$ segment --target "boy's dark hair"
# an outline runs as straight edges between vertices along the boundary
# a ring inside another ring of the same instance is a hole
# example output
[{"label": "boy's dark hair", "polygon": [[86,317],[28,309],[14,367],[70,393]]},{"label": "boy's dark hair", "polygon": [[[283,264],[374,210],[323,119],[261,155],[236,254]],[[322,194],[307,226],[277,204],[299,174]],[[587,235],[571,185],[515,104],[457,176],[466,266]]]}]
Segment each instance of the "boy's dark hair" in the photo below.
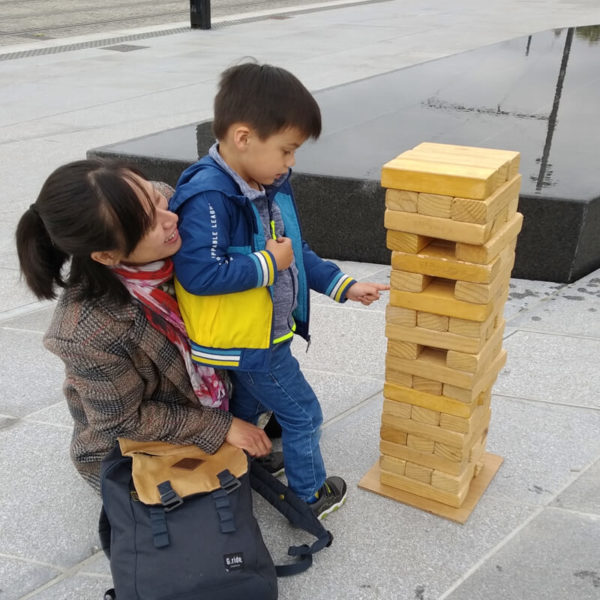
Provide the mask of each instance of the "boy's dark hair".
[{"label": "boy's dark hair", "polygon": [[[149,197],[146,207],[140,202],[136,190],[145,194],[133,178],[132,173],[145,178],[138,169],[120,162],[107,162],[100,160],[83,160],[66,164],[55,170],[46,180],[35,203],[22,216],[16,229],[16,243],[21,272],[28,286],[38,298],[50,299],[56,297],[56,288],[81,284],[81,298],[91,298],[105,295],[119,302],[126,302],[130,297],[127,291],[110,268],[93,260],[90,255],[97,251],[121,250],[125,255],[130,254],[151,226],[154,219],[154,205]],[[70,259],[70,265],[66,273],[62,269]]]},{"label": "boy's dark hair", "polygon": [[289,127],[295,127],[308,138],[317,139],[321,132],[321,114],[318,104],[311,94],[295,76],[284,69],[269,65],[260,65],[253,63],[244,63],[230,68],[222,73],[218,92],[214,102],[213,131],[217,139],[223,139],[231,125],[239,122],[246,123],[256,130],[262,140]]}]

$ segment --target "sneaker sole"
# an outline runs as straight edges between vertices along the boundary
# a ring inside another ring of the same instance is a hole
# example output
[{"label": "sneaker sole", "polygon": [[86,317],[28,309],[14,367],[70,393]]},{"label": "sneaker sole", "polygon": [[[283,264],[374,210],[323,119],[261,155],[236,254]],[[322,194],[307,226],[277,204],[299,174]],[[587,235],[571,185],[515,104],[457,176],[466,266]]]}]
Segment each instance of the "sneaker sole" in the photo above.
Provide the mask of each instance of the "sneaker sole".
[{"label": "sneaker sole", "polygon": [[338,510],[345,502],[346,501],[348,492],[346,490],[346,493],[339,502],[331,506],[331,507],[319,514],[317,518],[320,520],[322,520],[329,515],[334,512]]}]

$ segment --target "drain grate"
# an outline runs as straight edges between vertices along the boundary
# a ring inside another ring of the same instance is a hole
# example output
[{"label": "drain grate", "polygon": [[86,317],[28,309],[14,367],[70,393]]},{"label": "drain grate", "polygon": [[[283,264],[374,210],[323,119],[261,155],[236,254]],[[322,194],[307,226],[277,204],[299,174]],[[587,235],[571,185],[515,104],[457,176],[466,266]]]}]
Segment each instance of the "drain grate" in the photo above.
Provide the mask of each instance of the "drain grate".
[{"label": "drain grate", "polygon": [[133,41],[174,34],[182,33],[191,31],[189,27],[182,27],[172,29],[149,32],[141,34],[135,34],[113,38],[104,39],[52,47],[27,50],[8,53],[0,54],[0,61],[11,60],[36,56],[61,53],[84,49],[119,45],[123,42]]},{"label": "drain grate", "polygon": [[117,45],[103,47],[100,49],[120,52],[128,52],[148,48],[148,46],[143,46],[127,44],[121,44]]}]

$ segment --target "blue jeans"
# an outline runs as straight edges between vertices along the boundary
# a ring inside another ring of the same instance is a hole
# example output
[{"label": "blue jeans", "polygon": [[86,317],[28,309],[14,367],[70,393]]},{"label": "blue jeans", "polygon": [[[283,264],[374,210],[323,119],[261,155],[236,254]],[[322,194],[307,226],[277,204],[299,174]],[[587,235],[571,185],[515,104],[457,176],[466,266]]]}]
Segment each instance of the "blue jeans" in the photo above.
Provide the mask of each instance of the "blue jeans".
[{"label": "blue jeans", "polygon": [[286,474],[289,487],[305,502],[323,485],[326,475],[325,468],[319,446],[320,436],[320,428],[323,419],[320,404],[313,390],[304,377],[297,361],[291,353],[291,340],[276,344],[272,347],[269,372],[257,372],[229,371],[234,387],[229,409],[233,415],[251,423],[256,423],[258,416],[268,410],[273,411],[282,429],[282,442]]}]

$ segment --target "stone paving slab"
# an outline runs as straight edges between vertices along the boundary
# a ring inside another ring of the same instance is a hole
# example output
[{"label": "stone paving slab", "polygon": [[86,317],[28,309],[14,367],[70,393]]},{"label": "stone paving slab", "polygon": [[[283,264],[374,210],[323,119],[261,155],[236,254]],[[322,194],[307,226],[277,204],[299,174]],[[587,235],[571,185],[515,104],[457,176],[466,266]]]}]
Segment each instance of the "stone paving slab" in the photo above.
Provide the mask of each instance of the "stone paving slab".
[{"label": "stone paving slab", "polygon": [[495,393],[548,402],[556,402],[578,406],[600,409],[600,372],[597,368],[600,355],[600,339],[570,336],[551,333],[522,331],[518,330],[505,339],[504,346],[508,353],[507,363],[494,388]]},{"label": "stone paving slab", "polygon": [[596,600],[600,593],[600,562],[597,554],[600,543],[600,519],[596,516],[571,513],[559,510],[548,509],[543,511],[482,566],[454,592],[446,597],[450,600],[472,600],[476,598],[501,598],[498,590],[502,590],[502,600],[518,600],[542,598],[576,598],[580,600]]},{"label": "stone paving slab", "polygon": [[579,512],[591,514],[600,515],[600,459],[587,469],[583,471],[573,484],[566,489],[552,502],[551,506],[562,508]]}]

